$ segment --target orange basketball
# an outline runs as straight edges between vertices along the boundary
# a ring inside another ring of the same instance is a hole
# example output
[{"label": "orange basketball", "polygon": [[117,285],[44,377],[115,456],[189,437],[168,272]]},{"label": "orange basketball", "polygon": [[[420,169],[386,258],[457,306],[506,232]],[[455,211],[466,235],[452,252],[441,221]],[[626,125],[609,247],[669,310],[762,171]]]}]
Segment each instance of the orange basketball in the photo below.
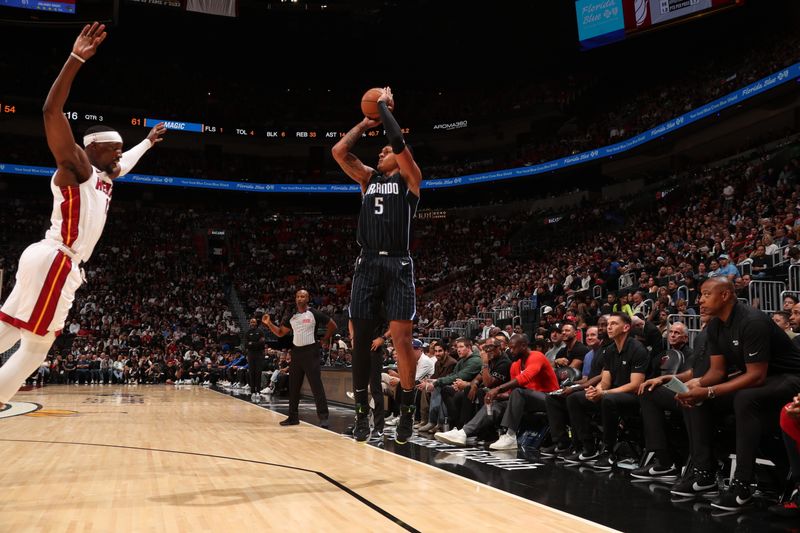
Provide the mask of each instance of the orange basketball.
[{"label": "orange basketball", "polygon": [[365,117],[375,120],[379,120],[378,103],[378,99],[382,93],[382,89],[378,88],[371,88],[363,94],[361,102],[361,110]]}]

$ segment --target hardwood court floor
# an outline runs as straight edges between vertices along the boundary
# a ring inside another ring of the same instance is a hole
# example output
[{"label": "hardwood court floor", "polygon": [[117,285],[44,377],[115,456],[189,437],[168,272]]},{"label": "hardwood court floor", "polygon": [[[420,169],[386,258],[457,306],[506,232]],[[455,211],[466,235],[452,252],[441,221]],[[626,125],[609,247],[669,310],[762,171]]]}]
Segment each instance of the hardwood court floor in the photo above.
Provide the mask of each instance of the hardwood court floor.
[{"label": "hardwood court floor", "polygon": [[602,526],[379,449],[306,424],[285,428],[276,425],[284,416],[200,387],[178,388],[167,386],[54,386],[17,394],[12,403],[15,412],[24,410],[25,402],[40,404],[43,409],[18,416],[0,416],[0,531],[84,532],[311,531],[433,531],[533,526],[538,531],[609,531]]}]

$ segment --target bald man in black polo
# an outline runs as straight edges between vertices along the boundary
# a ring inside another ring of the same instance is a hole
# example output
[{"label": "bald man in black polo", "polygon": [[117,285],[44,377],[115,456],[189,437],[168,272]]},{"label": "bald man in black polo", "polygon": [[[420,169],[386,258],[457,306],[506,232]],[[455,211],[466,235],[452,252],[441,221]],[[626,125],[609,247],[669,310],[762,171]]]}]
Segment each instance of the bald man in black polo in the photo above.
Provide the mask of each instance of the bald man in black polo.
[{"label": "bald man in black polo", "polygon": [[689,391],[675,397],[683,404],[692,449],[693,473],[672,487],[672,494],[683,496],[717,492],[716,461],[712,453],[713,426],[722,413],[732,410],[736,418],[736,471],[729,487],[712,502],[712,506],[726,510],[737,510],[752,502],[753,497],[750,485],[754,478],[756,453],[763,431],[778,431],[780,409],[800,391],[800,350],[766,314],[738,301],[733,284],[725,277],[714,277],[702,284],[699,303],[701,315],[708,315],[706,351],[709,357],[710,368],[703,376],[688,382]]}]

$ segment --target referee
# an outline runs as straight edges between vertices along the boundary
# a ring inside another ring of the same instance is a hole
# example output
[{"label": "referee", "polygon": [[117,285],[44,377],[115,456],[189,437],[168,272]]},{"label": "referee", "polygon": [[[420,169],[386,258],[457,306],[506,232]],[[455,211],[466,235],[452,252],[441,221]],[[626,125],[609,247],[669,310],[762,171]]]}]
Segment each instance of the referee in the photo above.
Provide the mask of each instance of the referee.
[{"label": "referee", "polygon": [[[280,326],[276,326],[266,313],[261,321],[278,337],[282,337],[289,333],[293,333],[293,345],[289,370],[289,417],[279,423],[283,426],[299,425],[298,409],[304,375],[308,377],[308,381],[313,394],[321,427],[327,428],[329,412],[325,393],[321,378],[320,365],[321,345],[327,345],[337,328],[335,322],[323,313],[309,307],[309,293],[305,290],[299,290],[296,294],[296,303],[297,311],[291,316],[285,317]],[[317,337],[317,329],[323,325],[327,326],[324,336],[318,341]]]},{"label": "referee", "polygon": [[[381,316],[389,321],[390,333],[398,358],[398,369],[402,390],[400,394],[400,419],[397,426],[395,442],[404,445],[412,435],[415,404],[415,379],[417,358],[412,347],[413,321],[416,315],[416,299],[413,264],[409,249],[412,221],[420,198],[421,172],[405,142],[400,127],[391,112],[394,102],[390,88],[386,86],[378,100],[379,121],[366,117],[346,134],[332,149],[332,155],[345,173],[360,185],[362,198],[356,238],[361,248],[353,277],[351,299],[349,310],[354,332],[353,343],[353,381],[356,415],[354,438],[363,442],[369,438],[368,405],[368,388],[371,366],[370,348],[375,330],[380,326]],[[365,166],[352,151],[355,144],[368,129],[374,128],[382,123],[389,142],[379,153],[377,169]]]}]

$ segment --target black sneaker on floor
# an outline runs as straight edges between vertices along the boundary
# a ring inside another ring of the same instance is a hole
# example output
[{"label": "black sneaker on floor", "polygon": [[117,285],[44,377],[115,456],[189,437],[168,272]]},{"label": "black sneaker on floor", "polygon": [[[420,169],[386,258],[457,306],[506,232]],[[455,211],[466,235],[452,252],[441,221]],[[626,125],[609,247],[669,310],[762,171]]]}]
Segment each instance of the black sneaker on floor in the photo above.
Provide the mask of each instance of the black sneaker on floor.
[{"label": "black sneaker on floor", "polygon": [[704,495],[709,496],[718,494],[718,486],[716,476],[714,472],[702,470],[695,468],[690,475],[679,481],[672,487],[670,491],[672,495],[687,497],[692,497],[700,495]]},{"label": "black sneaker on floor", "polygon": [[593,468],[597,470],[604,471],[608,471],[612,469],[616,464],[616,459],[614,455],[609,452],[604,452],[594,461]]},{"label": "black sneaker on floor", "polygon": [[330,425],[328,417],[323,417],[325,418],[320,418],[319,423],[319,427],[326,429],[327,429],[331,426]]},{"label": "black sneaker on floor", "polygon": [[278,423],[280,424],[278,425],[285,426],[299,425],[300,423],[299,419],[293,418],[288,418]]},{"label": "black sneaker on floor", "polygon": [[737,511],[745,507],[753,502],[753,496],[752,491],[748,483],[733,478],[729,487],[722,491],[716,499],[711,503],[712,507],[728,511]]},{"label": "black sneaker on floor", "polygon": [[564,457],[565,463],[570,464],[593,464],[600,455],[598,451],[594,450],[588,451],[576,451],[573,453]]},{"label": "black sneaker on floor", "polygon": [[561,457],[566,464],[580,464],[579,458],[582,452],[580,450],[576,450],[572,453]]},{"label": "black sneaker on floor", "polygon": [[407,406],[403,405],[400,409],[400,418],[398,421],[396,429],[395,442],[398,444],[405,444],[412,435],[413,434],[414,414],[415,408],[413,405]]},{"label": "black sneaker on floor", "polygon": [[370,432],[369,420],[368,415],[369,411],[367,405],[357,404],[355,408],[356,414],[355,424],[353,432],[353,435],[356,441],[360,442],[364,442],[369,438]]},{"label": "black sneaker on floor", "polygon": [[638,479],[646,479],[670,481],[676,481],[678,472],[674,465],[667,467],[663,466],[657,461],[653,463],[636,469],[631,472],[631,477]]},{"label": "black sneaker on floor", "polygon": [[540,456],[545,457],[554,457],[555,455],[554,451],[558,445],[554,444],[549,446],[539,448],[539,452]]},{"label": "black sneaker on floor", "polygon": [[555,459],[558,461],[562,461],[567,457],[571,455],[576,449],[571,446],[567,447],[567,448],[562,450],[558,449],[556,451]]},{"label": "black sneaker on floor", "polygon": [[544,457],[556,457],[564,454],[568,455],[570,454],[566,453],[571,451],[571,446],[568,444],[553,444],[553,445],[541,448],[540,449],[540,455]]}]

